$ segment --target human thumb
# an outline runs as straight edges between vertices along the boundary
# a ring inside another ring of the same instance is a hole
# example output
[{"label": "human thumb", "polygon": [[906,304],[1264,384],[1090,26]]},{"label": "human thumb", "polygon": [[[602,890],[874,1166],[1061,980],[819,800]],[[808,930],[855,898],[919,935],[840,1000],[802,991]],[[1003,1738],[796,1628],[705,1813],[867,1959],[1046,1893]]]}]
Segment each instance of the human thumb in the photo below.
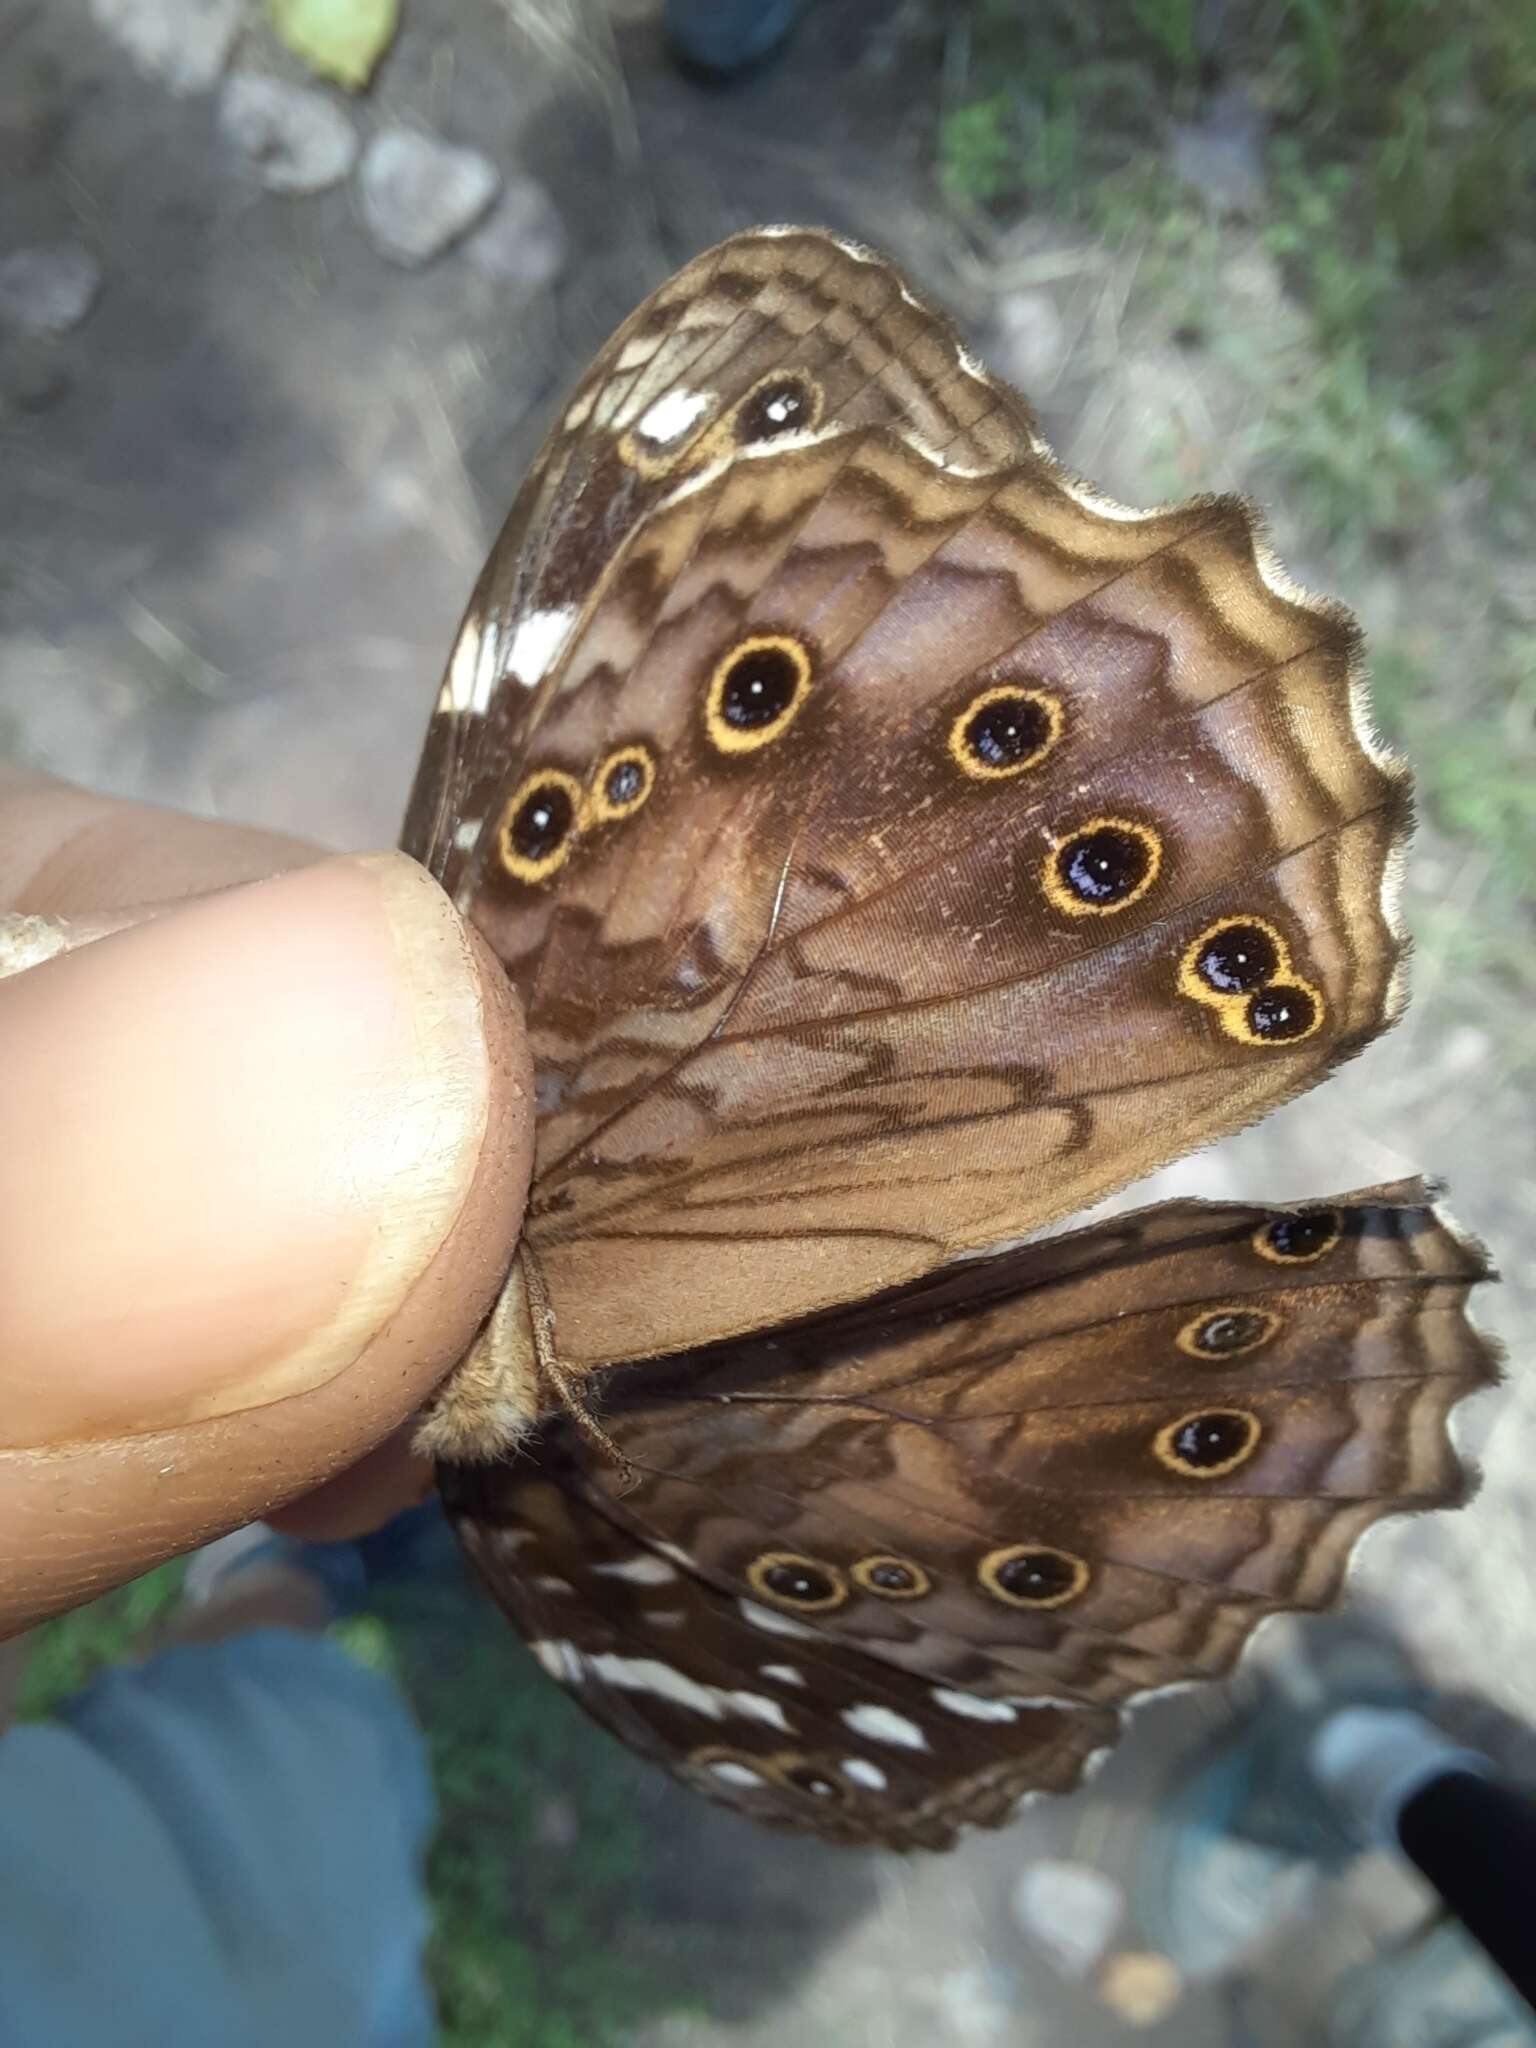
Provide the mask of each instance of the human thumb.
[{"label": "human thumb", "polygon": [[84,1599],[224,1530],[267,1514],[340,1473],[400,1428],[467,1348],[513,1257],[531,1165],[531,1082],[520,1014],[500,967],[420,867],[394,854],[329,860],[182,904],[0,982],[0,1635]]}]

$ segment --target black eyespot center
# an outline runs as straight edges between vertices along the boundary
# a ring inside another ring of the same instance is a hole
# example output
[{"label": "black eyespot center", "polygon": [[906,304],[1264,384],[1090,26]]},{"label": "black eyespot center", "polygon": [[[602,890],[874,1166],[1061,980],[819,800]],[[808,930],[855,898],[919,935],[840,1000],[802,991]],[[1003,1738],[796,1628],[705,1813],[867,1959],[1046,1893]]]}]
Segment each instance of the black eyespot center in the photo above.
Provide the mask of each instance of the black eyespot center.
[{"label": "black eyespot center", "polygon": [[529,862],[540,862],[557,850],[569,831],[575,815],[575,808],[570,795],[563,785],[552,781],[536,784],[525,794],[510,823],[509,836],[515,851]]},{"label": "black eyespot center", "polygon": [[1255,1313],[1227,1312],[1211,1316],[1202,1326],[1195,1339],[1202,1349],[1218,1354],[1243,1349],[1268,1332],[1267,1318]]},{"label": "black eyespot center", "polygon": [[847,1586],[840,1571],[813,1558],[790,1552],[767,1552],[755,1559],[748,1569],[747,1578],[754,1591],[778,1606],[814,1611],[824,1611],[841,1605],[847,1597]]},{"label": "black eyespot center", "polygon": [[705,705],[706,728],[712,744],[726,754],[748,753],[778,738],[798,716],[811,688],[812,660],[807,647],[794,635],[772,633],[749,636],[727,652],[718,663],[711,678]]},{"label": "black eyespot center", "polygon": [[819,410],[819,395],[807,379],[785,373],[767,381],[740,403],[731,429],[738,445],[745,446],[770,440],[814,426]]},{"label": "black eyespot center", "polygon": [[1341,1219],[1336,1211],[1324,1208],[1310,1208],[1274,1218],[1255,1234],[1254,1246],[1264,1256],[1281,1263],[1306,1263],[1322,1257],[1338,1243],[1342,1232]]},{"label": "black eyespot center", "polygon": [[983,766],[1000,769],[1019,765],[1036,757],[1052,737],[1052,720],[1046,706],[1036,698],[1017,691],[1007,695],[998,694],[971,714],[964,726],[964,741],[973,758]]},{"label": "black eyespot center", "polygon": [[1247,1028],[1255,1038],[1268,1042],[1280,1042],[1302,1038],[1310,1033],[1319,1018],[1317,999],[1306,988],[1277,983],[1262,989],[1250,998],[1245,1013]]},{"label": "black eyespot center", "polygon": [[1205,939],[1196,955],[1194,971],[1208,988],[1219,994],[1234,995],[1260,989],[1273,977],[1280,965],[1279,950],[1270,934],[1258,924],[1238,922],[1220,928]]},{"label": "black eyespot center", "polygon": [[1206,1312],[1186,1323],[1177,1334],[1178,1347],[1188,1355],[1203,1359],[1222,1360],[1241,1356],[1258,1348],[1272,1337],[1280,1326],[1278,1318],[1268,1310],[1224,1306]]},{"label": "black eyespot center", "polygon": [[605,793],[611,804],[625,805],[632,801],[643,786],[643,771],[639,762],[632,758],[625,758],[616,763],[609,771],[605,784]]},{"label": "black eyespot center", "polygon": [[1258,1417],[1245,1410],[1212,1410],[1187,1415],[1161,1429],[1153,1447],[1162,1464],[1181,1476],[1208,1478],[1221,1477],[1247,1462],[1257,1447],[1262,1433]]},{"label": "black eyespot center", "polygon": [[777,721],[791,703],[799,684],[799,671],[791,656],[782,648],[770,646],[748,650],[735,659],[725,677],[721,695],[721,716],[740,731],[754,731]]},{"label": "black eyespot center", "polygon": [[1007,1604],[1024,1607],[1047,1609],[1064,1605],[1081,1594],[1090,1579],[1089,1567],[1083,1559],[1049,1545],[1019,1544],[990,1553],[981,1563],[978,1574],[984,1587]]},{"label": "black eyespot center", "polygon": [[1161,869],[1162,844],[1157,832],[1137,822],[1120,818],[1097,818],[1058,841],[1047,858],[1043,879],[1046,894],[1059,909],[1073,915],[1113,913],[1136,902],[1152,887]]}]

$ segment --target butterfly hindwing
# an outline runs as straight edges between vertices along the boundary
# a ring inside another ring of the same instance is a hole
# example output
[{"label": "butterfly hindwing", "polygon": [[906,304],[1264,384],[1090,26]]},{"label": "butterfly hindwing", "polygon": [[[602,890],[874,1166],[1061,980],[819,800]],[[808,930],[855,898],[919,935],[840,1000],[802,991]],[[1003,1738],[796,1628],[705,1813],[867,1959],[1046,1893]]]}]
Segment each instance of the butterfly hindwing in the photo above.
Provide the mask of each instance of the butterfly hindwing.
[{"label": "butterfly hindwing", "polygon": [[1440,1221],[1420,1184],[1407,1183],[1303,1211],[1178,1202],[950,1271],[886,1299],[730,1350],[622,1372],[611,1379],[601,1421],[634,1471],[631,1482],[565,1423],[512,1465],[447,1472],[444,1495],[478,1564],[546,1664],[600,1720],[684,1777],[758,1817],[891,1846],[931,1846],[960,1824],[1006,1819],[1025,1790],[1062,1789],[1115,1733],[1114,1708],[1142,1691],[1225,1672],[1266,1614],[1331,1603],[1362,1531],[1391,1512],[1453,1503],[1466,1485],[1445,1427],[1454,1403],[1495,1376],[1490,1348],[1465,1319],[1467,1292],[1487,1272],[1480,1254]]}]

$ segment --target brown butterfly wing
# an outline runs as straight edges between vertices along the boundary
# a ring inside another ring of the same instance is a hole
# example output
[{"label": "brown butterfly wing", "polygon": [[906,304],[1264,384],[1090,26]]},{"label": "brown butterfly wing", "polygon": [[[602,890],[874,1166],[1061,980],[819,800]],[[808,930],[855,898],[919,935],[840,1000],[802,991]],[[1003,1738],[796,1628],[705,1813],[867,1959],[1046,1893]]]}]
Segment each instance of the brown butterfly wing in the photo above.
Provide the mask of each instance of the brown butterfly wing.
[{"label": "brown butterfly wing", "polygon": [[[458,898],[479,825],[491,814],[538,706],[539,686],[558,664],[615,553],[651,509],[720,455],[743,405],[755,397],[765,440],[899,421],[940,459],[962,466],[994,468],[1035,446],[1034,419],[1022,402],[969,358],[947,321],[914,299],[892,267],[852,243],[820,231],[781,229],[742,234],[700,255],[658,289],[615,333],[576,388],[522,488],[471,597],[445,674],[407,813],[402,842]],[[802,375],[817,392],[816,417],[772,419],[774,387]]]},{"label": "brown butterfly wing", "polygon": [[1005,1820],[1023,1791],[1064,1788],[1114,1732],[1113,1709],[1142,1691],[1225,1672],[1266,1614],[1332,1603],[1359,1535],[1385,1515],[1459,1500],[1466,1480],[1445,1428],[1454,1403],[1496,1376],[1490,1348],[1465,1319],[1467,1292],[1487,1271],[1481,1255],[1440,1221],[1416,1182],[1302,1212],[1179,1202],[951,1270],[877,1302],[748,1344],[612,1376],[602,1421],[639,1477],[631,1488],[565,1424],[554,1424],[536,1453],[499,1468],[447,1469],[444,1497],[482,1571],[546,1664],[596,1716],[647,1754],[753,1816],[890,1846],[941,1846],[959,1824]]}]

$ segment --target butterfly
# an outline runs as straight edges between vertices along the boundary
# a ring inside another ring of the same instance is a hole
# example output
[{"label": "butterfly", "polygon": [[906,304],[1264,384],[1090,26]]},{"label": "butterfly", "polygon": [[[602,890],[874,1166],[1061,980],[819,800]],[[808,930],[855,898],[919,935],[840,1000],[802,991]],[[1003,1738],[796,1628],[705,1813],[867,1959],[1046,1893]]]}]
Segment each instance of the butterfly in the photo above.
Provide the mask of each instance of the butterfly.
[{"label": "butterfly", "polygon": [[500,1302],[422,1424],[448,1512],[476,1566],[546,1669],[617,1736],[715,1799],[759,1820],[850,1843],[931,1849],[1078,1779],[1140,1693],[1225,1672],[1264,1615],[1333,1602],[1359,1535],[1384,1515],[1465,1496],[1447,1418],[1496,1368],[1464,1305],[1487,1265],[1414,1180],[1297,1209],[1178,1201],[1053,1237],[1046,1227],[1313,1085],[1387,1026],[1403,1003],[1394,890],[1410,813],[1407,774],[1370,737],[1355,624],[1287,581],[1244,502],[1220,496],[1137,514],[1064,470],[1022,400],[986,373],[890,263],[825,231],[762,228],[692,261],[618,329],[562,412],[475,587],[433,714],[402,840],[494,946],[523,1004],[536,1068],[537,1154],[522,1242]]}]

